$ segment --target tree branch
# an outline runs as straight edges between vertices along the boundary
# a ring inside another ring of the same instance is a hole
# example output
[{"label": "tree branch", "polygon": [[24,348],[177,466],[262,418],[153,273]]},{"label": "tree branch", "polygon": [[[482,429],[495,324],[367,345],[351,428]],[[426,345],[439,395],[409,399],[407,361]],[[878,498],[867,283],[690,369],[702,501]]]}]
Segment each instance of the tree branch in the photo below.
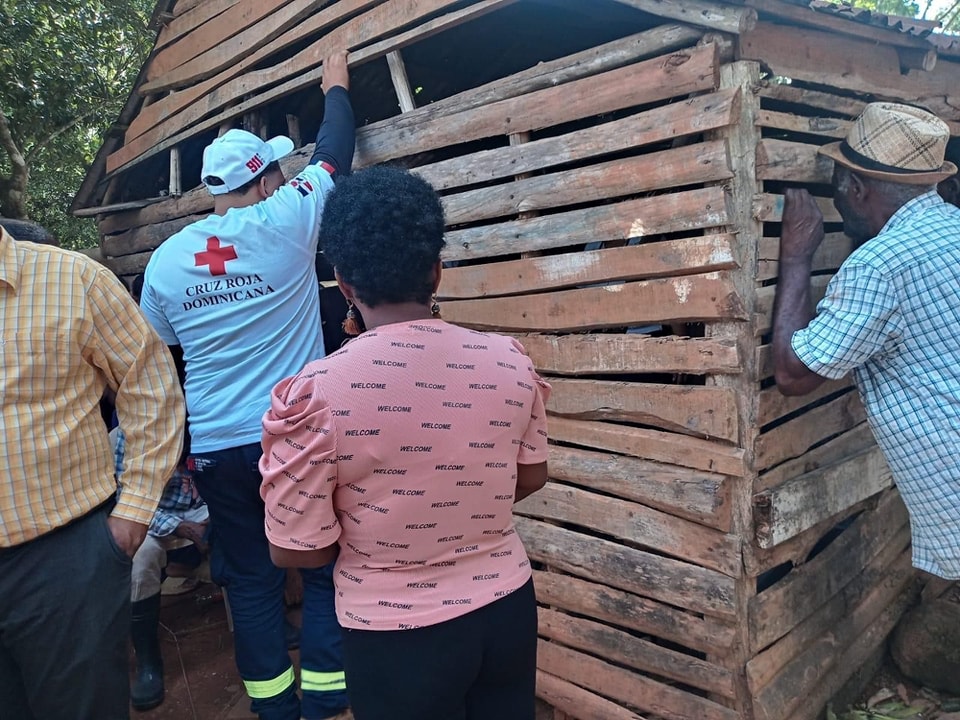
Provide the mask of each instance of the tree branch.
[{"label": "tree branch", "polygon": [[18,170],[24,171],[28,168],[28,163],[14,139],[10,129],[8,120],[0,107],[0,147],[3,147],[13,167],[14,175]]},{"label": "tree branch", "polygon": [[25,160],[27,164],[30,164],[40,151],[44,149],[50,142],[60,135],[69,130],[85,119],[99,112],[102,109],[94,102],[92,107],[86,112],[79,115],[67,123],[57,128],[48,134],[42,139],[35,143],[27,153]]}]

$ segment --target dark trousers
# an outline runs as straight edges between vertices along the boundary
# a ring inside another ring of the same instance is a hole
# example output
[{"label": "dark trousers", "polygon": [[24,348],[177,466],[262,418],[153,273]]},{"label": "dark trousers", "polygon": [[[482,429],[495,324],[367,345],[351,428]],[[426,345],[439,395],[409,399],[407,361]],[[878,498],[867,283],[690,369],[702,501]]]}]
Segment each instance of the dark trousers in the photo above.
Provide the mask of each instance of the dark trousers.
[{"label": "dark trousers", "polygon": [[[260,496],[261,477],[257,466],[261,453],[259,443],[190,456],[194,480],[210,511],[211,549],[211,571],[214,581],[226,588],[233,620],[236,664],[251,700],[251,710],[263,720],[301,720],[301,709],[284,632],[285,608],[283,598],[285,572],[272,564],[264,529],[264,506]],[[348,705],[344,685],[338,626],[335,617],[330,567],[304,572],[304,608],[300,650],[304,684],[303,718],[317,720],[335,715]],[[332,677],[340,682],[327,682]],[[308,684],[308,677],[317,682]]]},{"label": "dark trousers", "polygon": [[130,631],[130,559],[115,543],[106,522],[107,508],[101,508],[62,528],[13,548],[0,549],[0,720],[129,720],[129,691],[127,645]]},{"label": "dark trousers", "polygon": [[344,658],[348,691],[355,720],[534,720],[535,698],[537,614],[533,583],[531,579],[522,588],[488,605],[452,620],[418,629],[398,631],[373,631],[344,629]]}]

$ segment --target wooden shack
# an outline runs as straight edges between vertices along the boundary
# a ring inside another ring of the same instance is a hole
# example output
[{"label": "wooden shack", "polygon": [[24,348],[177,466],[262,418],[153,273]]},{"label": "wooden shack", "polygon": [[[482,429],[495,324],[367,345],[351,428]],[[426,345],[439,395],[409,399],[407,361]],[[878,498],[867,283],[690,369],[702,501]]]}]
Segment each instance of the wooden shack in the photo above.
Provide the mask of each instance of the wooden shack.
[{"label": "wooden shack", "polygon": [[534,562],[540,609],[539,695],[562,717],[584,720],[811,720],[844,685],[868,670],[914,592],[908,519],[849,380],[829,382],[808,398],[783,398],[773,384],[769,343],[783,187],[803,184],[820,198],[829,233],[816,259],[814,283],[820,290],[850,250],[829,198],[830,167],[814,150],[841,136],[867,100],[888,99],[924,105],[960,129],[960,40],[930,35],[934,24],[874,14],[822,2],[663,0],[161,0],[155,14],[157,44],[75,201],[74,212],[98,217],[105,262],[126,278],[143,270],[152,250],[175,231],[210,211],[213,202],[199,183],[201,151],[219,132],[238,125],[266,135],[287,132],[302,149],[283,164],[288,176],[304,165],[321,118],[320,63],[329,49],[348,46],[359,129],[355,168],[388,161],[415,169],[443,195],[449,231],[441,303],[448,320],[517,335],[552,384],[550,484],[517,506],[518,526]]}]

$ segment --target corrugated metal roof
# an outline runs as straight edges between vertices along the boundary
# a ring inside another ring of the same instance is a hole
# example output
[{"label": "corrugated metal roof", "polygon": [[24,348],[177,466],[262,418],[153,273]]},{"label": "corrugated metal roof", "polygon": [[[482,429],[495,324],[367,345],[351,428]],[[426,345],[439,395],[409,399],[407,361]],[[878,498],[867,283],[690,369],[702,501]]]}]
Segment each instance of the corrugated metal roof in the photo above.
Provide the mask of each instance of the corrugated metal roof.
[{"label": "corrugated metal roof", "polygon": [[812,9],[819,12],[840,17],[863,24],[888,29],[917,37],[928,37],[941,25],[938,21],[924,20],[902,16],[885,14],[843,3],[830,2],[826,0],[785,0],[792,4]]}]

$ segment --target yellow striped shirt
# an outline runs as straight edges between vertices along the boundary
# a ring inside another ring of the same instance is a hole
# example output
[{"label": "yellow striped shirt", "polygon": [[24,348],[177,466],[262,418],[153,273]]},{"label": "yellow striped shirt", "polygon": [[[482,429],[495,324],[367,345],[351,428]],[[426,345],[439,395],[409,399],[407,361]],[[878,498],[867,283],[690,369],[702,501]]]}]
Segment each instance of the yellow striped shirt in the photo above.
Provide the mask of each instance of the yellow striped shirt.
[{"label": "yellow striped shirt", "polygon": [[0,487],[0,547],[8,547],[31,540],[75,520],[110,498],[116,491],[113,457],[98,402],[107,386],[116,392],[116,408],[126,435],[126,471],[114,516],[149,524],[167,479],[172,475],[181,450],[184,411],[182,395],[170,354],[123,286],[105,267],[82,255],[57,248],[14,240],[0,227]]}]

